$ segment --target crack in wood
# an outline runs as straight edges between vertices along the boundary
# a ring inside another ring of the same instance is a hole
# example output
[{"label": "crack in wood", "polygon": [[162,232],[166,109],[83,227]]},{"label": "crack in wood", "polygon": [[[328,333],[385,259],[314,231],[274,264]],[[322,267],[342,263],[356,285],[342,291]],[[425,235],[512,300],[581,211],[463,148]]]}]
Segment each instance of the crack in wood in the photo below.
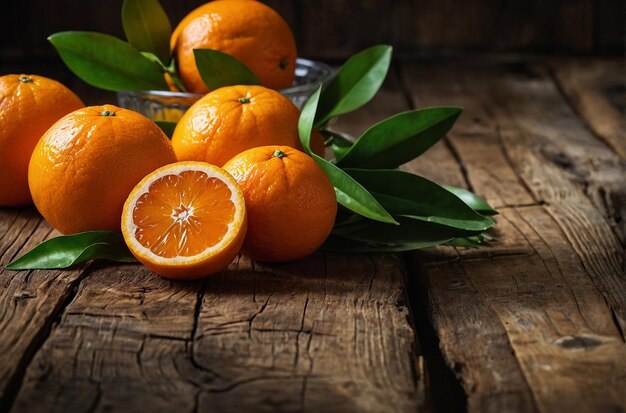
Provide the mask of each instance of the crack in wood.
[{"label": "crack in wood", "polygon": [[10,411],[20,390],[28,367],[31,363],[37,353],[51,333],[55,324],[58,324],[64,310],[73,300],[76,297],[80,283],[87,277],[90,272],[90,267],[86,266],[76,278],[68,284],[66,294],[50,312],[42,326],[37,333],[33,336],[21,355],[12,376],[8,379],[1,395],[0,393],[0,410]]}]

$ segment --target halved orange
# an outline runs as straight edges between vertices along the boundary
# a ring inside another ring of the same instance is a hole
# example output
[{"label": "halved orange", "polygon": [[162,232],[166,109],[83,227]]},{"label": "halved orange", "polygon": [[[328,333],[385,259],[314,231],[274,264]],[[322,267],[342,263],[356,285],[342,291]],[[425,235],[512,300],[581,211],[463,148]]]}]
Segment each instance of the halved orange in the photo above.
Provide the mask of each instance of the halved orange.
[{"label": "halved orange", "polygon": [[243,193],[236,181],[226,172],[220,168],[203,162],[177,162],[160,168],[146,176],[132,191],[125,203],[122,218],[122,232],[129,249],[138,260],[153,271],[168,278],[181,279],[194,279],[216,273],[226,268],[241,249],[247,227],[247,218]]}]

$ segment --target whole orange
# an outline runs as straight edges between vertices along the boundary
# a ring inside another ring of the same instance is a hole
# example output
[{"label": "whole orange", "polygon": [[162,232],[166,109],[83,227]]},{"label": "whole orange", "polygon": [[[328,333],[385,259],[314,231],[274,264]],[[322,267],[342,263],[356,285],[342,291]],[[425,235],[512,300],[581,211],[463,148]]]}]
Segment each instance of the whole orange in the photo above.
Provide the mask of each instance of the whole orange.
[{"label": "whole orange", "polygon": [[57,81],[37,75],[21,75],[11,74],[0,77],[0,206],[13,206],[29,204],[32,200],[28,186],[28,164],[33,150],[40,138],[51,125],[66,114],[84,106],[83,102],[69,89]]},{"label": "whole orange", "polygon": [[332,230],[337,210],[336,196],[332,184],[321,168],[314,160],[304,153],[286,146],[265,146],[251,149],[239,154],[224,165],[224,169],[232,175],[242,188],[244,194],[248,216],[248,229],[242,251],[253,259],[262,261],[279,262],[291,261],[308,256],[320,247]]},{"label": "whole orange", "polygon": [[270,145],[285,145],[301,148],[298,133],[298,126],[299,111],[290,100],[276,91],[260,86],[229,86],[208,93],[188,109],[178,123],[172,138],[172,144],[179,161],[202,161],[221,166],[234,156],[243,151],[254,147]]},{"label": "whole orange", "polygon": [[145,176],[159,167],[176,161],[175,154],[168,139],[158,126],[141,114],[111,105],[85,107],[66,115],[53,125],[42,137],[33,152],[30,162],[28,179],[33,199],[39,211],[52,226],[63,233],[72,233],[90,230],[120,230],[123,205],[134,186]]},{"label": "whole orange", "polygon": [[189,91],[197,93],[209,92],[196,67],[193,49],[215,49],[233,56],[242,61],[259,79],[262,85],[275,89],[290,87],[294,78],[297,50],[294,36],[285,20],[275,11],[264,3],[247,0],[232,0],[230,1],[214,1],[206,4],[191,12],[175,29],[172,36],[173,49],[181,78]]}]

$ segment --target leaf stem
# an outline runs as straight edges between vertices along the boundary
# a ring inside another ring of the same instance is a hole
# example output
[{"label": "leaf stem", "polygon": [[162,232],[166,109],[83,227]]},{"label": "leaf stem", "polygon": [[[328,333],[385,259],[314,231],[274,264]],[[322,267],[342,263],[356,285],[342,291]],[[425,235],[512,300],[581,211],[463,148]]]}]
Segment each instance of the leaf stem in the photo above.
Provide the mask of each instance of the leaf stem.
[{"label": "leaf stem", "polygon": [[166,70],[177,89],[178,89],[182,92],[188,92],[188,91],[184,85],[178,74],[178,73],[174,58],[172,56],[170,63],[170,64],[166,69]]},{"label": "leaf stem", "polygon": [[168,66],[165,65],[157,56],[152,53],[148,52],[142,52],[140,53],[153,63],[157,65],[164,74],[168,74],[175,87],[182,92],[187,92],[186,88],[182,82],[178,74],[174,58],[172,57]]}]

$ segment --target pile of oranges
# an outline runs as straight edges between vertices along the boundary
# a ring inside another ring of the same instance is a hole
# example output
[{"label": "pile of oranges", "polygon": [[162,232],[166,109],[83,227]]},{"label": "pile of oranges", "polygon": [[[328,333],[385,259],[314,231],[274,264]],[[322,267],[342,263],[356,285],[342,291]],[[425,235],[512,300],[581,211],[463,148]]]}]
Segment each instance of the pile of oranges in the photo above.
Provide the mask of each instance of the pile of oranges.
[{"label": "pile of oranges", "polygon": [[[303,258],[318,249],[331,232],[337,210],[334,186],[315,161],[302,151],[297,128],[299,111],[289,100],[274,89],[289,86],[293,80],[296,48],[290,28],[277,13],[261,3],[248,0],[218,0],[200,7],[185,17],[173,33],[171,43],[183,81],[190,91],[208,93],[189,109],[178,124],[170,141],[156,124],[141,114],[111,105],[86,107],[74,93],[56,81],[35,75],[8,75],[0,77],[0,206],[20,206],[33,202],[44,218],[55,228],[65,234],[94,230],[121,231],[130,250],[138,260],[156,272],[167,277],[188,279],[201,277],[223,270],[240,251],[255,260],[282,262]],[[211,91],[206,90],[193,62],[193,48],[212,48],[231,54],[247,64],[265,86],[230,86]],[[317,152],[323,151],[318,134]]]}]

